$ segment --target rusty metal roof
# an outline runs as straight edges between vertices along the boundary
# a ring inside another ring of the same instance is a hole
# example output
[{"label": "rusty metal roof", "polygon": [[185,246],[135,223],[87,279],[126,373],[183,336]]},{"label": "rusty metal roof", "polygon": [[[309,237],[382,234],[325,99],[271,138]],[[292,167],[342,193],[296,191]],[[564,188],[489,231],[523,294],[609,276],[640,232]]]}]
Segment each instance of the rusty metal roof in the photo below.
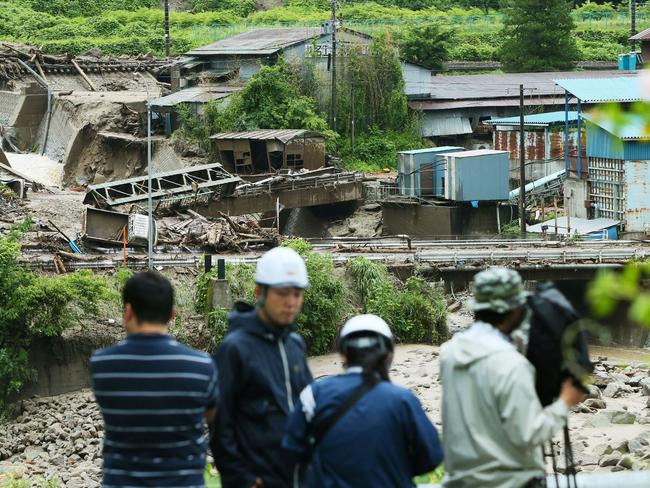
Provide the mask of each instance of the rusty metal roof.
[{"label": "rusty metal roof", "polygon": [[649,28],[629,38],[629,40],[641,40],[639,41],[646,40],[650,40],[650,28]]},{"label": "rusty metal roof", "polygon": [[524,84],[526,99],[537,104],[537,97],[564,96],[564,90],[555,84],[555,80],[565,78],[604,78],[637,76],[637,71],[608,70],[594,71],[523,73],[488,74],[450,76],[440,75],[432,77],[430,96],[426,101],[443,100],[479,100],[499,98],[514,98],[519,96],[519,85]]},{"label": "rusty metal roof", "polygon": [[323,33],[321,27],[305,27],[303,28],[277,28],[255,29],[191,50],[186,54],[194,56],[231,55],[268,55],[293,45],[298,44],[319,36]]},{"label": "rusty metal roof", "polygon": [[[464,109],[464,108],[499,107],[519,107],[519,97],[515,98],[498,98],[478,100],[453,100],[449,101],[445,100],[409,101],[408,104],[411,109],[416,110],[427,110],[425,111]],[[545,97],[534,98],[534,101],[530,101],[529,104],[539,105],[564,106],[564,98],[554,97],[555,98]]]},{"label": "rusty metal roof", "polygon": [[237,132],[219,133],[211,136],[210,139],[219,140],[278,140],[284,144],[297,137],[318,137],[325,138],[325,135],[319,132],[306,130],[307,129],[280,129],[276,130],[272,129],[265,129],[261,130]]}]

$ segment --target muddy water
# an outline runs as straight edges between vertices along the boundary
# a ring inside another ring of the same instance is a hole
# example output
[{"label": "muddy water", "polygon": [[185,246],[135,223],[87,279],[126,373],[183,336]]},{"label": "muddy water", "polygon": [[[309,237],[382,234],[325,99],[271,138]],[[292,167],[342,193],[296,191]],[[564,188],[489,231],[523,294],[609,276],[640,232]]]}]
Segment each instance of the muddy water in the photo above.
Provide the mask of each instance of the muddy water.
[{"label": "muddy water", "polygon": [[628,348],[609,346],[601,346],[589,345],[589,351],[592,359],[598,359],[598,357],[607,357],[609,361],[627,364],[634,362],[646,364],[650,365],[650,349],[644,348]]}]

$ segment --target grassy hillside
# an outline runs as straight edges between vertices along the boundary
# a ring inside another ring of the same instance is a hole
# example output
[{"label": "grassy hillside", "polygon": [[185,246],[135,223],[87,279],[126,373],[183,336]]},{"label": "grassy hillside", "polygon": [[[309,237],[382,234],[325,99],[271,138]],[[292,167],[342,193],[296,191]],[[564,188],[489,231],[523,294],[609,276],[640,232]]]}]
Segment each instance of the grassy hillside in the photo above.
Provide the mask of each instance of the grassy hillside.
[{"label": "grassy hillside", "polygon": [[[107,55],[150,53],[162,54],[164,50],[163,31],[163,13],[159,6],[159,0],[15,0],[0,2],[0,39],[32,42],[48,52],[80,54],[96,46]],[[450,26],[456,33],[457,39],[451,51],[451,58],[457,60],[491,60],[496,58],[501,39],[499,33],[503,20],[498,11],[488,9],[489,14],[477,6],[489,5],[491,0],[379,0],[379,2],[346,2],[340,13],[347,27],[374,34],[389,30],[399,31],[406,25],[435,22]],[[254,0],[188,0],[194,12],[171,12],[172,50],[176,55],[198,46],[253,28],[276,26],[316,26],[330,17],[324,0],[287,0],[284,6],[256,12]],[[629,32],[627,11],[591,4],[575,11],[576,31],[582,60],[614,60],[619,53],[626,51]],[[650,10],[646,7],[639,14],[639,29],[650,27]],[[458,5],[478,5],[472,9]]]}]

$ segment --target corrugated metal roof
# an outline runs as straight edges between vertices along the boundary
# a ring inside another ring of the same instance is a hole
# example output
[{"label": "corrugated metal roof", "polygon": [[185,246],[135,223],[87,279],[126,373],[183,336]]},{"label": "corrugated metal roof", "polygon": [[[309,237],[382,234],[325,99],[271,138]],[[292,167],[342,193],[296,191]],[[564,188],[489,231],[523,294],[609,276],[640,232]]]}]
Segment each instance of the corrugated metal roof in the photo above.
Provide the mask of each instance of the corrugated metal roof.
[{"label": "corrugated metal roof", "polygon": [[[408,104],[411,109],[416,110],[449,110],[470,108],[493,107],[519,107],[520,100],[518,98],[496,98],[476,100],[430,101],[409,101]],[[535,98],[532,103],[538,106],[542,105],[547,106],[564,106],[564,98],[548,98]]]},{"label": "corrugated metal roof", "polygon": [[433,154],[442,152],[459,151],[463,151],[464,149],[463,147],[455,146],[440,146],[438,147],[434,147],[419,149],[415,150],[401,151],[397,154],[405,154],[410,155],[428,153],[433,153]]},{"label": "corrugated metal roof", "polygon": [[557,86],[554,80],[569,78],[577,79],[582,78],[605,78],[631,76],[636,76],[636,71],[600,70],[594,71],[523,73],[490,74],[449,76],[441,75],[432,77],[430,99],[437,100],[472,100],[494,98],[514,98],[519,96],[519,85],[523,84],[526,89],[526,96],[537,103],[537,98],[541,96],[564,96],[564,90]]},{"label": "corrugated metal roof", "polygon": [[480,156],[498,154],[509,154],[509,151],[504,151],[488,149],[478,149],[476,150],[470,150],[462,151],[451,153],[447,153],[446,156],[454,157],[459,158],[473,157]]},{"label": "corrugated metal roof", "polygon": [[[621,221],[612,219],[602,218],[588,220],[583,218],[572,217],[570,221],[571,233],[576,233],[584,235],[600,231],[619,225]],[[546,232],[550,234],[555,232],[555,219],[526,227],[529,232],[538,233],[542,233],[542,226],[548,226]],[[569,222],[566,216],[562,216],[557,218],[558,233],[564,235],[568,233]]]},{"label": "corrugated metal roof", "polygon": [[207,86],[198,86],[184,89],[163,97],[154,100],[150,103],[154,107],[172,107],[182,103],[206,103],[210,101],[224,98],[230,96],[233,92],[240,91],[243,87],[229,87]]},{"label": "corrugated metal roof", "polygon": [[596,125],[613,135],[622,140],[650,140],[650,123],[644,118],[637,115],[627,114],[623,116],[621,120],[614,120],[600,116],[584,114],[583,118]]},{"label": "corrugated metal roof", "polygon": [[195,56],[218,55],[259,55],[272,54],[284,48],[319,36],[323,33],[321,27],[306,27],[304,28],[279,28],[255,29],[191,50],[186,54]]},{"label": "corrugated metal roof", "polygon": [[631,37],[630,36],[630,40],[650,40],[650,28],[649,28]]},{"label": "corrugated metal roof", "polygon": [[268,129],[262,130],[237,132],[219,133],[211,136],[210,139],[219,140],[242,140],[246,139],[255,140],[278,140],[283,143],[285,143],[297,137],[325,137],[324,134],[314,131],[310,131],[303,129],[280,129],[278,130]]},{"label": "corrugated metal roof", "polygon": [[428,118],[423,121],[423,135],[426,137],[431,137],[451,135],[469,134],[473,133],[469,118],[465,117],[435,117],[433,118]]},{"label": "corrugated metal roof", "polygon": [[[564,124],[566,120],[565,111],[557,111],[555,112],[551,112],[524,116],[524,124],[528,126],[540,126],[544,127],[555,124]],[[516,116],[515,117],[499,118],[489,120],[484,122],[486,125],[492,125],[519,126],[520,122],[520,117]],[[577,122],[578,118],[578,112],[570,111],[568,114],[568,118],[569,122]]]},{"label": "corrugated metal roof", "polygon": [[558,86],[567,91],[574,96],[584,102],[589,103],[622,102],[634,102],[648,99],[648,94],[643,93],[639,76],[634,76],[630,77],[599,78],[575,79],[577,78],[565,79],[559,78],[554,81]]}]

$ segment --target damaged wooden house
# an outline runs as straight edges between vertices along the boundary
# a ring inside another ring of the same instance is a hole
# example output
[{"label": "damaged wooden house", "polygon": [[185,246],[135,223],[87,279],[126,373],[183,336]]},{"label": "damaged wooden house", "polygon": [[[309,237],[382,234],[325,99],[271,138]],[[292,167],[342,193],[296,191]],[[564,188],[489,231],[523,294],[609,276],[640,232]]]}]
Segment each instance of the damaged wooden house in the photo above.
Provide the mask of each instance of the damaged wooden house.
[{"label": "damaged wooden house", "polygon": [[216,134],[210,137],[216,147],[216,152],[223,167],[230,173],[241,175],[272,173],[282,170],[314,170],[325,166],[326,160],[325,144],[326,138],[322,133],[300,129],[283,129],[281,130],[263,130],[221,133]]}]

